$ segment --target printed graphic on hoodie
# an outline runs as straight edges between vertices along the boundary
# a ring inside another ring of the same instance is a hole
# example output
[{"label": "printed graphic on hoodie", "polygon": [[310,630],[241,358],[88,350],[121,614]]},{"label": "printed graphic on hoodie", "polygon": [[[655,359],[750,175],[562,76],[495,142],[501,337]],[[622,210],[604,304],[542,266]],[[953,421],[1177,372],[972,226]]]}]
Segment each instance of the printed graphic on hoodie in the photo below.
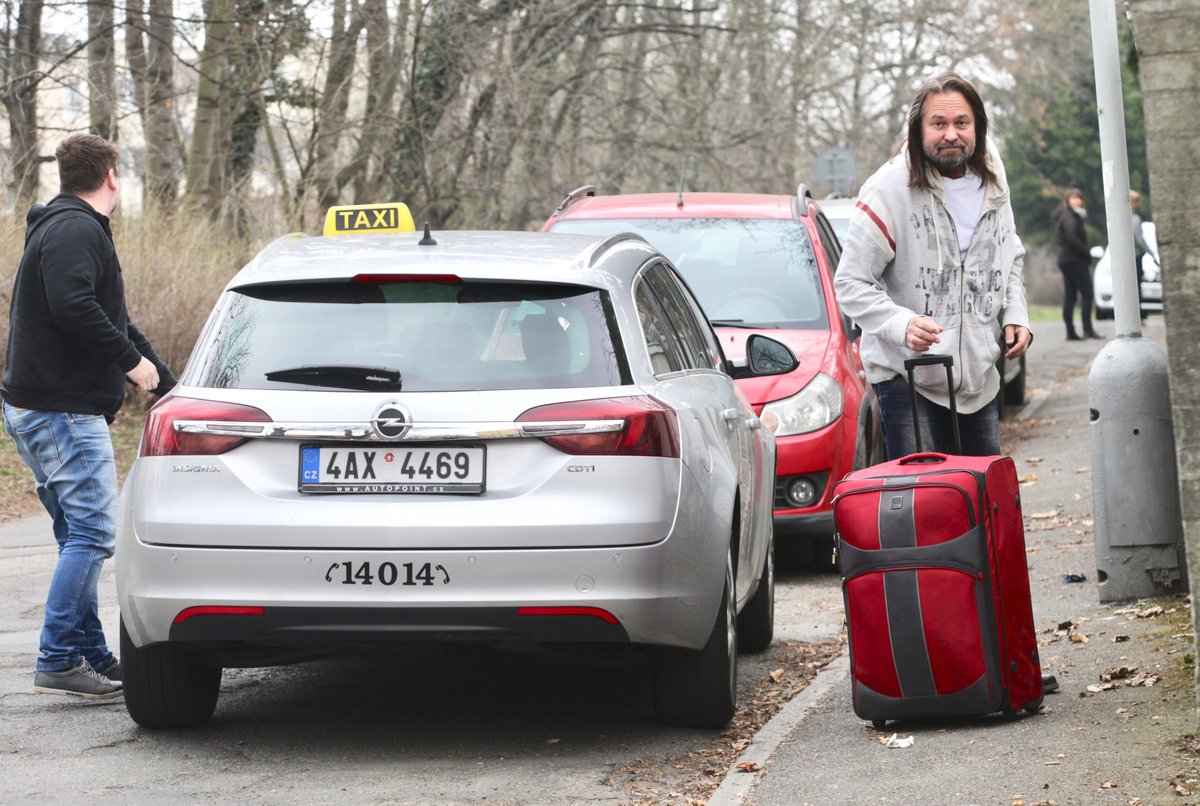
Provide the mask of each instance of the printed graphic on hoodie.
[{"label": "printed graphic on hoodie", "polygon": [[[947,238],[943,243],[935,227],[932,207],[927,203],[911,213],[910,222],[918,236],[923,236],[930,253],[939,256],[939,265],[919,265],[915,286],[924,296],[924,308],[920,313],[932,317],[944,326],[949,326],[963,313],[988,321],[997,315],[998,293],[1002,287],[1002,272],[997,266],[997,254],[1005,238],[1000,232],[998,217],[992,212],[987,212],[977,224],[965,268],[960,260],[957,239]],[[954,232],[953,224],[944,210],[939,209],[937,214],[943,217],[945,231]]]}]

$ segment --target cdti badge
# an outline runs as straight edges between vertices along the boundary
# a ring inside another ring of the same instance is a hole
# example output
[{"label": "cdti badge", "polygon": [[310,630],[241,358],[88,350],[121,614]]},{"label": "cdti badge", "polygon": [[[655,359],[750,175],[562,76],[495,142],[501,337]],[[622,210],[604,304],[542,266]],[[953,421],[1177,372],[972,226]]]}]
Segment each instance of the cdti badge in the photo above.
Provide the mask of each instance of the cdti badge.
[{"label": "cdti badge", "polygon": [[400,203],[333,206],[327,212],[323,233],[325,236],[354,233],[398,233],[415,231],[415,225],[407,205]]}]

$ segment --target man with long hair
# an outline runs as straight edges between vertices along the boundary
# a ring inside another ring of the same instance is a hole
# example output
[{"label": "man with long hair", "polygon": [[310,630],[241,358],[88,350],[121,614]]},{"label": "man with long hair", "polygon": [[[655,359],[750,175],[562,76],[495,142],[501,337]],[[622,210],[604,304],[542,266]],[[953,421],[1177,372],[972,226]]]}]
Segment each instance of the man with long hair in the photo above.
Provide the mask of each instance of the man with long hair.
[{"label": "man with long hair", "polygon": [[[834,283],[841,309],[862,328],[861,358],[880,403],[886,454],[890,460],[916,451],[916,437],[903,361],[924,353],[952,355],[963,454],[972,455],[1000,454],[998,399],[1002,381],[997,366],[1003,338],[1005,358],[1017,360],[1032,343],[1022,272],[1025,250],[1016,232],[1003,165],[988,140],[988,118],[978,91],[962,77],[948,71],[927,82],[917,94],[908,112],[906,141],[899,152],[862,186]],[[950,452],[949,391],[942,366],[918,367],[915,376],[922,444],[927,449]]]},{"label": "man with long hair", "polygon": [[61,192],[45,205],[36,205],[28,212],[25,247],[14,283],[2,397],[5,427],[33,474],[38,495],[50,516],[59,555],[48,593],[34,679],[35,692],[73,695],[89,699],[109,699],[123,695],[121,663],[109,650],[99,618],[97,586],[102,566],[114,549],[117,479],[109,425],[124,401],[126,380],[142,391],[164,394],[176,381],[127,314],[122,274],[108,221],[119,199],[116,147],[96,135],[72,135],[56,150]]}]

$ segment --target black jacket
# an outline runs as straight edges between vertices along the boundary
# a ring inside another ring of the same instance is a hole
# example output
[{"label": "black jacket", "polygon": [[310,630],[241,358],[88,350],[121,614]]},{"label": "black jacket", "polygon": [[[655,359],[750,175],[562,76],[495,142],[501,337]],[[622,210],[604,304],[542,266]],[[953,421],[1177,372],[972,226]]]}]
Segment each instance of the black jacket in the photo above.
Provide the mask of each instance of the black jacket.
[{"label": "black jacket", "polygon": [[1056,231],[1058,246],[1057,262],[1062,265],[1077,264],[1090,264],[1091,258],[1086,231],[1083,219],[1068,206],[1061,204],[1056,213]]},{"label": "black jacket", "polygon": [[25,247],[16,277],[11,302],[6,367],[0,392],[10,405],[38,410],[105,415],[110,422],[124,402],[126,375],[144,356],[157,366],[160,378],[157,394],[163,394],[175,384],[175,377],[154,352],[148,340],[130,320],[126,307],[122,274],[108,220],[75,194],[61,193],[45,205],[36,205],[28,212]]}]

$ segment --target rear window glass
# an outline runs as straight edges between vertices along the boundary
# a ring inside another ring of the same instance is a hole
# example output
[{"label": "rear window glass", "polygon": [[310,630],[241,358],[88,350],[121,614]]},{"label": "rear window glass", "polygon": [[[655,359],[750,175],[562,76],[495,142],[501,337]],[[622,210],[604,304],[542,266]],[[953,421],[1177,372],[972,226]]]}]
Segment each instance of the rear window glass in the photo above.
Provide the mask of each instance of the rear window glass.
[{"label": "rear window glass", "polygon": [[608,386],[628,383],[629,374],[617,344],[607,294],[597,289],[563,285],[498,283],[359,283],[341,282],[253,286],[227,292],[219,303],[187,382],[204,387],[264,389],[311,387],[318,388],[441,391]]},{"label": "rear window glass", "polygon": [[566,220],[553,225],[554,232],[602,235],[626,231],[641,235],[675,265],[712,321],[794,329],[828,329],[829,323],[817,260],[807,231],[801,223],[792,220],[701,218]]}]

